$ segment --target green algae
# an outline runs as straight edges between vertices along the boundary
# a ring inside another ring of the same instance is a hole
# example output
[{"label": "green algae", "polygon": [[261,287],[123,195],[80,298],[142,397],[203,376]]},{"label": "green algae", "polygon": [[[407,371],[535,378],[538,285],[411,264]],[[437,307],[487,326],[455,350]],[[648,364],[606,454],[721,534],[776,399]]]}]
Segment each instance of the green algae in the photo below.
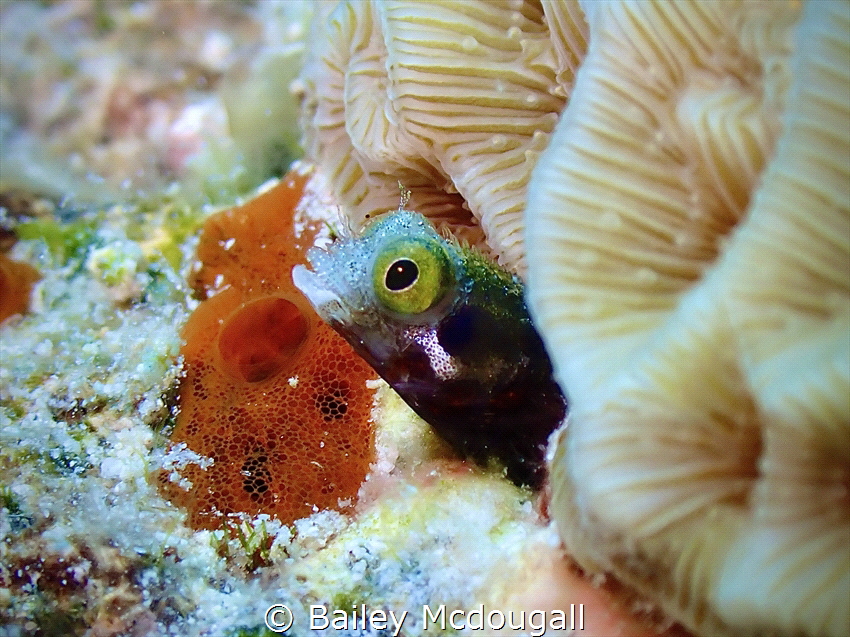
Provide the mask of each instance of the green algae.
[{"label": "green algae", "polygon": [[223,637],[275,637],[281,633],[277,632],[274,632],[264,625],[259,626],[245,627],[240,627],[227,632]]},{"label": "green algae", "polygon": [[[221,529],[211,535],[211,545],[215,550],[218,556],[250,575],[259,569],[269,567],[273,565],[272,548],[276,539],[276,534],[269,531],[265,518],[257,518],[253,524],[244,520],[228,519],[222,519]],[[288,556],[284,550],[282,557]]]},{"label": "green algae", "polygon": [[0,509],[4,510],[6,516],[8,516],[13,533],[19,531],[32,523],[32,519],[27,516],[20,500],[12,491],[9,487],[3,486],[0,489]]},{"label": "green algae", "polygon": [[20,223],[15,226],[15,233],[20,240],[29,241],[39,240],[43,242],[56,263],[62,266],[66,265],[72,260],[82,262],[88,251],[96,241],[98,228],[103,220],[96,217],[89,217],[66,223],[51,219],[37,220]]}]

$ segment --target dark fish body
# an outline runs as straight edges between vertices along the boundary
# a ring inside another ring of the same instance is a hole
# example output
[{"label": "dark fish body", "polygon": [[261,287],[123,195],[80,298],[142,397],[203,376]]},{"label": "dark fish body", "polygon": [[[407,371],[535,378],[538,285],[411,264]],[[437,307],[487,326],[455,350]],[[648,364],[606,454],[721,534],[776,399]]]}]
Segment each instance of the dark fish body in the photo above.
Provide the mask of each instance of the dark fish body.
[{"label": "dark fish body", "polygon": [[485,465],[493,459],[504,466],[512,482],[538,487],[545,476],[544,457],[548,436],[564,419],[567,404],[553,376],[550,360],[527,312],[521,282],[480,254],[441,237],[422,216],[404,209],[373,222],[359,238],[338,241],[326,251],[313,249],[307,254],[314,273],[299,265],[293,272],[294,281],[315,307],[318,313],[355,348],[421,417],[460,454]]}]

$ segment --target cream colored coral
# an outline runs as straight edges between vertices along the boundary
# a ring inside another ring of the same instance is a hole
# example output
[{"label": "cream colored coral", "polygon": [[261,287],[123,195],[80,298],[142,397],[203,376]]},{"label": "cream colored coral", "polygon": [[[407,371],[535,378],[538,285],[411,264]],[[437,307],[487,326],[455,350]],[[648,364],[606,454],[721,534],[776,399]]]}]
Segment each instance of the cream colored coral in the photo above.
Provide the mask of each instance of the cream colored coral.
[{"label": "cream colored coral", "polygon": [[[327,172],[332,186],[356,229],[368,217],[398,208],[400,181],[412,194],[410,206],[475,244],[483,246],[481,229],[498,260],[518,271],[523,271],[522,220],[528,178],[556,123],[585,44],[583,14],[574,1],[541,9],[537,3],[523,0],[461,2],[352,0],[340,3],[330,15],[315,21],[312,56],[302,74],[306,154]],[[547,20],[551,20],[557,46],[553,46]]]},{"label": "cream colored coral", "polygon": [[529,290],[532,307],[572,405],[570,424],[557,435],[552,463],[553,513],[568,550],[588,571],[611,572],[699,634],[850,635],[850,298],[850,5],[842,2],[771,3],[588,2],[589,48],[568,106],[531,180],[527,213]]}]

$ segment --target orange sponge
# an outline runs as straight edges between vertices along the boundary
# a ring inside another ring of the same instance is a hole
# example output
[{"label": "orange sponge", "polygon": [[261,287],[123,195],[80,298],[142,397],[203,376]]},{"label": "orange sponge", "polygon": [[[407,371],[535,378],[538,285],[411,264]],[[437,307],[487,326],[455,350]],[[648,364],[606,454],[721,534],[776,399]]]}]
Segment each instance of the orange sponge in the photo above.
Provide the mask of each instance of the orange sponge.
[{"label": "orange sponge", "polygon": [[25,263],[15,261],[0,252],[0,323],[11,315],[24,313],[28,310],[31,290],[34,283],[41,278],[36,269]]},{"label": "orange sponge", "polygon": [[306,176],[288,175],[277,186],[241,207],[216,214],[205,223],[197,254],[202,265],[190,283],[203,300],[183,328],[186,375],[180,390],[180,412],[172,439],[215,461],[206,471],[192,464],[181,471],[193,486],[188,492],[169,482],[166,473],[158,477],[168,498],[188,508],[193,528],[221,528],[223,515],[236,512],[273,514],[286,523],[310,514],[316,509],[339,508],[339,500],[353,500],[375,456],[370,416],[373,393],[365,384],[376,376],[341,337],[323,323],[291,281],[291,270],[315,238],[316,227],[305,228],[296,243],[292,213],[303,191]]}]

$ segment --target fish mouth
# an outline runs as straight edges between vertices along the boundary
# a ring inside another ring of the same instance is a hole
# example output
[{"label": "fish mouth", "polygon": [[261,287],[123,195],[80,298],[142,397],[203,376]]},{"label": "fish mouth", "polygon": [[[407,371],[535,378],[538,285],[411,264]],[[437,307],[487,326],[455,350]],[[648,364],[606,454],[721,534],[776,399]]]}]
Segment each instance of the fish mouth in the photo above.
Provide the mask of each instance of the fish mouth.
[{"label": "fish mouth", "polygon": [[340,296],[327,286],[322,276],[315,272],[309,270],[303,265],[296,265],[292,271],[292,282],[304,295],[322,319],[327,322],[336,321],[344,323],[350,321],[351,317]]}]

